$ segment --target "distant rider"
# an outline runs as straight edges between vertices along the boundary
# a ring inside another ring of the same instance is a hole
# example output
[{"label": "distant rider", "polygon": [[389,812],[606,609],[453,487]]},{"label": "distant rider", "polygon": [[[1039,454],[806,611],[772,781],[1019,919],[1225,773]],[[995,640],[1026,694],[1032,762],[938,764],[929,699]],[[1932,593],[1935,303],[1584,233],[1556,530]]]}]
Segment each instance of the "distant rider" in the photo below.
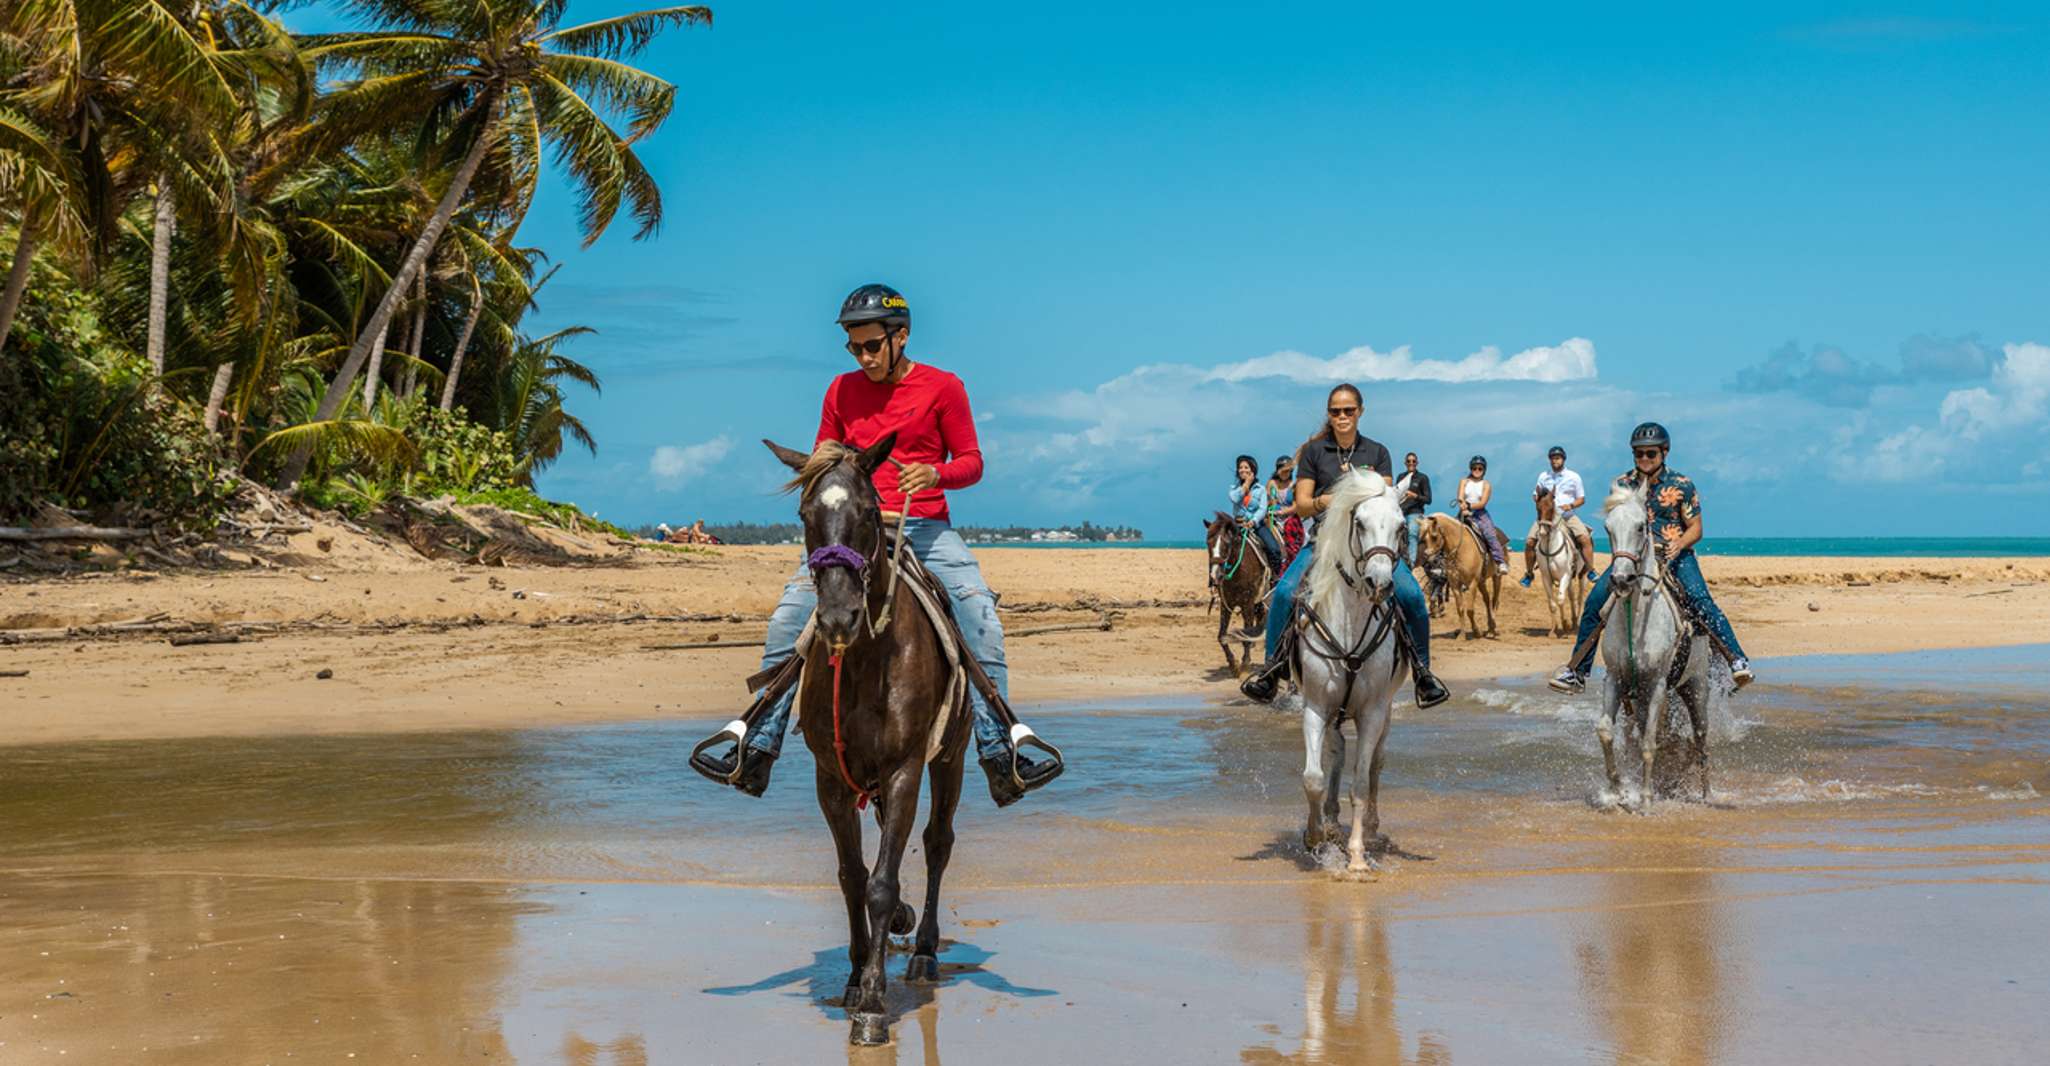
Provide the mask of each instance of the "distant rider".
[{"label": "distant rider", "polygon": [[1487,462],[1484,456],[1476,455],[1470,460],[1469,475],[1461,481],[1456,499],[1460,518],[1477,533],[1499,574],[1506,574],[1508,569],[1501,537],[1487,508],[1492,496],[1492,487],[1486,478]]},{"label": "distant rider", "polygon": [[1432,501],[1431,485],[1427,474],[1420,471],[1418,454],[1412,451],[1406,454],[1404,461],[1405,473],[1396,480],[1395,487],[1399,495],[1400,507],[1405,522],[1411,566],[1420,563],[1420,527],[1426,508]]},{"label": "distant rider", "polygon": [[1240,529],[1255,538],[1267,561],[1270,574],[1279,575],[1282,565],[1282,548],[1267,520],[1272,505],[1267,486],[1259,480],[1256,461],[1251,455],[1239,455],[1235,462],[1235,481],[1228,493],[1233,515]]},{"label": "distant rider", "polygon": [[[837,320],[861,369],[836,377],[827,389],[816,441],[835,440],[854,448],[865,447],[896,431],[894,455],[904,465],[882,464],[873,476],[888,521],[904,511],[907,492],[914,496],[903,528],[911,552],[949,591],[953,615],[970,651],[1007,698],[1008,690],[1003,636],[994,598],[966,544],[950,525],[945,490],[967,489],[981,479],[983,464],[967,394],[959,377],[905,357],[911,318],[906,300],[887,285],[865,285],[846,297]],[[1006,730],[971,684],[969,691],[975,741],[993,800],[1003,807],[1056,777],[1063,768],[1057,761],[1016,755],[1017,778],[1011,772],[1013,749]],[[809,566],[800,562],[769,621],[762,664],[765,670],[787,661],[818,602]],[[735,786],[750,795],[762,795],[783,741],[795,695],[794,687],[749,726],[744,743],[748,753]],[[733,778],[741,744],[727,754],[694,757],[692,767],[722,783]]]},{"label": "distant rider", "polygon": [[[1534,501],[1550,494],[1555,510],[1555,521],[1563,522],[1569,534],[1578,547],[1579,556],[1589,581],[1597,580],[1599,576],[1594,566],[1591,532],[1577,514],[1585,501],[1584,483],[1577,473],[1566,467],[1567,454],[1562,446],[1554,445],[1548,450],[1549,469],[1538,475],[1533,494]],[[1524,551],[1525,573],[1521,581],[1523,587],[1531,586],[1535,572],[1539,524],[1535,519],[1527,535]]]},{"label": "distant rider", "polygon": [[[1616,479],[1613,485],[1631,490],[1644,500],[1653,546],[1686,596],[1688,611],[1702,622],[1730,659],[1731,676],[1739,688],[1754,680],[1754,674],[1728,620],[1712,598],[1692,549],[1704,536],[1699,494],[1692,480],[1665,465],[1671,437],[1661,424],[1649,422],[1638,425],[1631,435],[1634,469]],[[1592,588],[1583,609],[1573,658],[1548,682],[1553,689],[1572,694],[1583,690],[1597,651],[1596,637],[1604,624],[1601,613],[1610,593],[1610,572],[1605,572]]]},{"label": "distant rider", "polygon": [[[1332,490],[1340,479],[1352,471],[1378,475],[1392,484],[1390,455],[1384,445],[1358,433],[1358,422],[1364,405],[1360,391],[1351,384],[1340,384],[1327,397],[1327,420],[1321,430],[1301,447],[1296,460],[1295,513],[1309,520],[1323,514],[1330,507]],[[1315,553],[1307,548],[1297,555],[1276,585],[1267,618],[1265,666],[1242,682],[1241,691],[1249,698],[1264,704],[1272,700],[1291,669],[1283,638],[1294,629],[1295,595]],[[1444,686],[1429,670],[1429,616],[1426,602],[1411,567],[1395,565],[1393,586],[1395,603],[1413,652],[1416,704],[1421,708],[1433,707],[1450,697]],[[1318,535],[1319,522],[1309,529],[1312,543]]]},{"label": "distant rider", "polygon": [[1306,532],[1302,519],[1293,512],[1294,459],[1292,455],[1284,455],[1276,458],[1273,475],[1266,483],[1270,504],[1268,512],[1268,525],[1277,537],[1282,549],[1281,566],[1277,573],[1285,571],[1305,542]]}]

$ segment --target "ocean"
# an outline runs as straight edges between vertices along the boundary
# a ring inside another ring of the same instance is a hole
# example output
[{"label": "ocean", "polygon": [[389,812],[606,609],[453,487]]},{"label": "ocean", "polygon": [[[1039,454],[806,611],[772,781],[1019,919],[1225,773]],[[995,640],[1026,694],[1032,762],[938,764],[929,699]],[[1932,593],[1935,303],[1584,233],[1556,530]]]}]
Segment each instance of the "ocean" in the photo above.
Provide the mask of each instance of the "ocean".
[{"label": "ocean", "polygon": [[[2050,556],[2050,537],[1709,537],[1696,551],[1702,556],[1891,557],[1975,557]],[[1057,550],[1083,548],[1202,549],[1202,540],[1147,540],[1132,542],[1007,542],[971,544],[971,548],[1014,547]],[[1606,539],[1598,536],[1595,542],[1598,550],[1607,551]],[[1512,551],[1522,551],[1522,541],[1512,540]]]}]

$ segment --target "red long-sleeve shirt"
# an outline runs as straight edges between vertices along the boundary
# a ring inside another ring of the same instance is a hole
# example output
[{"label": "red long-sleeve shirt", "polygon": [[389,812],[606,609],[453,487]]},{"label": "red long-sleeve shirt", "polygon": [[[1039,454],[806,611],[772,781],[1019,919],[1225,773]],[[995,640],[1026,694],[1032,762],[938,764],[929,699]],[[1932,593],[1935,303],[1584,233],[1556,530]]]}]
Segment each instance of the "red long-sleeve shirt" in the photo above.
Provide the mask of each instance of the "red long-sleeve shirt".
[{"label": "red long-sleeve shirt", "polygon": [[[974,485],[982,475],[983,463],[968,397],[959,377],[922,363],[914,365],[898,383],[875,384],[858,370],[835,377],[825,395],[817,441],[831,439],[856,448],[869,446],[894,429],[898,434],[892,454],[900,462],[932,465],[939,475],[939,490],[958,490]],[[872,476],[885,510],[902,511],[904,499],[898,488],[899,471],[894,464],[883,463]],[[912,499],[911,517],[950,520],[944,491],[927,490]]]}]

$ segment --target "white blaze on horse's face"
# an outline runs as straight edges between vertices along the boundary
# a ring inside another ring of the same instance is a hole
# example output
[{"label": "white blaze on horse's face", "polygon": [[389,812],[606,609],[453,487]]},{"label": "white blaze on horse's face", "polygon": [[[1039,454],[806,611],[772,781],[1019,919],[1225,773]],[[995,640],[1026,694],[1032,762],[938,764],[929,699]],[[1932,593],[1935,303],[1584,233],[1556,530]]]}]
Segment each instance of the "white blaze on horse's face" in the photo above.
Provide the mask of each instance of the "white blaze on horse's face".
[{"label": "white blaze on horse's face", "polygon": [[851,498],[849,490],[843,486],[837,485],[830,485],[821,490],[816,501],[822,506],[832,508],[839,508],[848,503]]}]

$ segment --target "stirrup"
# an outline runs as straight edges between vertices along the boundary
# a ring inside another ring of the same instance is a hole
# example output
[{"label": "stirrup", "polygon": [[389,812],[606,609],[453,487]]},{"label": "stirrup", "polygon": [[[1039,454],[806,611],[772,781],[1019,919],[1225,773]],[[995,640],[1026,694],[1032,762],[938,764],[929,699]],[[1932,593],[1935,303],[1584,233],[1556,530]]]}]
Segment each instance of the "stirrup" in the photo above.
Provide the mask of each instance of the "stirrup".
[{"label": "stirrup", "polygon": [[[746,765],[747,746],[745,742],[747,725],[744,719],[735,719],[709,738],[694,746],[688,761],[690,765],[702,775],[720,784],[737,787]],[[729,772],[721,772],[707,755],[708,750],[730,740],[736,745],[733,769]]]},{"label": "stirrup", "polygon": [[[1030,726],[1018,721],[1012,725],[1009,736],[1011,751],[1009,762],[1009,775],[1013,783],[1023,792],[1028,792],[1046,784],[1059,776],[1065,769],[1064,759],[1059,749],[1037,736]],[[1050,755],[1052,769],[1028,781],[1019,772],[1018,760],[1021,749],[1028,745]]]}]

